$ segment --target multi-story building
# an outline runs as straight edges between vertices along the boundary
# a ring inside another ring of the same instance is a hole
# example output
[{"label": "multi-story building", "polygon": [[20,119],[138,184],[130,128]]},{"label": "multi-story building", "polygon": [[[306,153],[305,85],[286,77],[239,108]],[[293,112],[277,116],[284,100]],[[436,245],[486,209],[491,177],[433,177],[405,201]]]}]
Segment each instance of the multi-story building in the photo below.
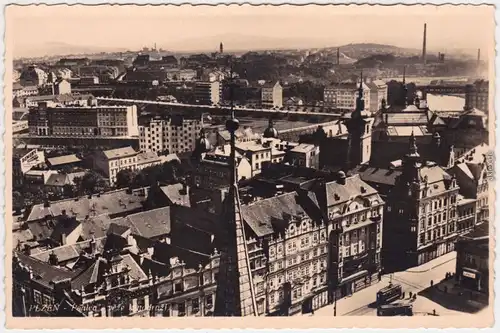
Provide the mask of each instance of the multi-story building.
[{"label": "multi-story building", "polygon": [[[225,145],[220,147],[217,147],[212,151],[201,154],[200,159],[197,163],[196,170],[194,174],[194,183],[196,187],[203,189],[215,189],[229,186],[231,168],[229,163],[230,159],[230,145]],[[252,177],[252,166],[246,157],[237,152],[236,153],[236,165],[238,180],[249,179]]]},{"label": "multi-story building", "polygon": [[263,107],[272,108],[279,108],[283,107],[283,88],[279,82],[279,81],[274,83],[265,83],[261,88],[261,102]]},{"label": "multi-story building", "polygon": [[320,147],[312,144],[301,143],[287,151],[285,159],[289,164],[301,167],[314,168],[319,169],[319,165]]},{"label": "multi-story building", "polygon": [[403,158],[401,175],[397,179],[393,188],[389,193],[387,199],[387,205],[384,223],[384,267],[389,269],[393,268],[410,267],[420,265],[436,258],[453,250],[456,239],[459,234],[457,224],[458,215],[457,210],[459,188],[456,179],[438,165],[429,166],[422,163],[415,142],[415,137],[411,135],[408,153]]},{"label": "multi-story building", "polygon": [[160,157],[154,153],[148,152],[137,152],[131,147],[125,147],[105,151],[97,152],[94,158],[94,162],[95,168],[102,171],[107,178],[108,178],[111,185],[115,184],[117,175],[120,171],[128,169],[134,171],[138,171],[148,167],[160,164],[162,161]]},{"label": "multi-story building", "polygon": [[376,112],[381,109],[383,100],[387,101],[388,88],[386,83],[380,80],[374,80],[366,83],[370,91],[369,108],[372,113]]},{"label": "multi-story building", "polygon": [[36,86],[22,86],[17,82],[16,81],[13,85],[13,96],[16,97],[24,97],[38,95],[39,91],[38,87]]},{"label": "multi-story building", "polygon": [[46,84],[47,83],[48,75],[45,71],[36,66],[29,66],[26,68],[22,70],[24,71],[21,72],[19,81],[22,86],[42,86]]},{"label": "multi-story building", "polygon": [[467,199],[475,199],[476,217],[475,219],[476,223],[480,223],[489,221],[489,189],[490,173],[494,163],[488,156],[491,156],[490,148],[487,144],[482,144],[468,151],[460,157],[450,171],[456,178],[460,188],[460,194]]},{"label": "multi-story building", "polygon": [[140,150],[145,151],[160,153],[166,152],[175,154],[192,151],[196,148],[196,140],[203,126],[203,120],[201,116],[197,117],[193,117],[171,116],[173,117],[163,118],[159,117],[146,119],[139,127]]},{"label": "multi-story building", "polygon": [[[335,109],[353,111],[356,107],[356,101],[358,93],[358,88],[356,82],[343,82],[339,83],[336,83],[332,85],[326,86],[324,90],[324,101],[325,105]],[[366,83],[362,83],[363,97],[365,101],[370,101],[370,89]],[[370,103],[366,103],[364,107],[364,111],[369,112],[370,110]]]},{"label": "multi-story building", "polygon": [[489,254],[490,250],[489,245],[489,223],[485,222],[478,226],[475,230],[468,233],[459,238],[456,245],[457,256],[456,265],[456,278],[461,286],[475,291],[479,291],[487,294],[489,290],[489,269],[490,265]]},{"label": "multi-story building", "polygon": [[215,81],[207,82],[200,81],[195,83],[194,90],[194,97],[197,104],[210,105],[215,105],[219,103],[221,99],[222,92],[221,85],[219,81]]},{"label": "multi-story building", "polygon": [[56,81],[52,83],[52,94],[55,95],[71,94],[71,83],[64,79],[57,79]]},{"label": "multi-story building", "polygon": [[90,106],[61,106],[63,107],[50,106],[46,103],[40,103],[36,109],[30,109],[28,120],[29,127],[31,135],[40,136],[65,136],[90,137],[94,136],[107,137],[135,137],[139,135],[137,121],[137,106],[98,106],[91,102]]},{"label": "multi-story building", "polygon": [[[351,294],[375,282],[380,270],[380,252],[382,244],[382,218],[384,202],[375,190],[365,183],[357,176],[345,177],[344,173],[338,173],[336,181],[332,181],[289,175],[276,183],[295,190],[256,201],[242,206],[243,218],[258,246],[250,252],[250,265],[254,271],[254,281],[259,281],[257,275],[264,280],[264,291],[263,296],[267,314],[291,314],[302,311],[307,312],[333,302],[335,297],[340,298]],[[266,260],[267,271],[262,265],[262,260]],[[257,289],[257,305],[259,306],[258,286]]]},{"label": "multi-story building", "polygon": [[465,105],[470,108],[475,108],[486,112],[487,114],[489,111],[489,81],[479,80],[471,84],[466,85]]}]

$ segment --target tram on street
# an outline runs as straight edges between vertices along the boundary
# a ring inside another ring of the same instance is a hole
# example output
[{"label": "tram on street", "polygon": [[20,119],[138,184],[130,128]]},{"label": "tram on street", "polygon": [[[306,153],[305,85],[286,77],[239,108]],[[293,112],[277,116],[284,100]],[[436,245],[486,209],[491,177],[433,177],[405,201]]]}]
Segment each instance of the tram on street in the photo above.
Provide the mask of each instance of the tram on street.
[{"label": "tram on street", "polygon": [[389,286],[385,287],[377,292],[376,298],[376,302],[377,306],[382,306],[380,305],[388,304],[396,300],[401,298],[402,294],[402,289],[401,285],[397,284],[389,284]]}]

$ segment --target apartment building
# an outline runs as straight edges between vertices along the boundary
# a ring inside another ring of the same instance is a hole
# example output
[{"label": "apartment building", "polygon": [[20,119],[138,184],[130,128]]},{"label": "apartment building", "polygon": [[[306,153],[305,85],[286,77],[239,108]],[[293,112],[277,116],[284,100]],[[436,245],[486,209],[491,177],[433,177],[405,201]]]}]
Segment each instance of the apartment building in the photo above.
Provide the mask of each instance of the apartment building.
[{"label": "apartment building", "polygon": [[279,108],[283,107],[283,88],[279,82],[272,83],[264,83],[261,88],[261,102],[263,107],[270,108]]},{"label": "apartment building", "polygon": [[173,116],[168,118],[149,118],[144,120],[139,127],[139,134],[140,150],[146,152],[150,151],[157,153],[163,153],[167,151],[170,153],[181,153],[195,150],[196,141],[203,126],[203,120],[201,116],[197,117],[191,117]]},{"label": "apartment building", "polygon": [[371,113],[376,112],[381,109],[383,100],[387,101],[387,93],[388,89],[386,83],[380,80],[374,80],[366,83],[370,91],[369,106]]},{"label": "apartment building", "polygon": [[39,103],[37,108],[30,109],[28,120],[30,135],[45,136],[90,137],[94,136],[105,137],[133,137],[139,135],[137,120],[137,106],[97,106],[93,100],[88,106],[57,106],[51,103]]},{"label": "apartment building", "polygon": [[116,181],[116,177],[119,172],[127,169],[135,171],[139,171],[145,168],[156,165],[161,164],[162,161],[160,157],[154,153],[148,152],[137,152],[131,147],[125,147],[110,150],[97,152],[94,157],[94,164],[95,168],[103,172],[104,175],[108,178],[111,185],[114,185]]},{"label": "apartment building", "polygon": [[465,102],[466,107],[471,109],[475,108],[488,113],[489,111],[489,81],[479,80],[471,84],[466,85]]},{"label": "apartment building", "polygon": [[[341,110],[351,111],[356,108],[356,100],[358,96],[358,86],[356,82],[342,82],[340,83],[336,83],[325,87],[324,92],[324,100],[325,106]],[[364,101],[370,101],[370,89],[366,83],[362,83],[363,96]],[[369,112],[370,110],[370,103],[365,103],[364,111]]]},{"label": "apartment building", "polygon": [[195,83],[194,89],[193,91],[195,100],[197,104],[208,105],[214,105],[219,104],[222,94],[221,83],[218,81],[204,82],[200,81]]},{"label": "apartment building", "polygon": [[386,218],[384,222],[384,237],[385,265],[395,265],[399,268],[418,266],[454,250],[455,242],[460,232],[457,225],[458,216],[457,211],[459,188],[456,178],[437,165],[430,166],[422,163],[416,145],[415,137],[411,135],[410,140],[409,150],[403,159],[401,176],[397,180],[392,191],[388,194]]}]

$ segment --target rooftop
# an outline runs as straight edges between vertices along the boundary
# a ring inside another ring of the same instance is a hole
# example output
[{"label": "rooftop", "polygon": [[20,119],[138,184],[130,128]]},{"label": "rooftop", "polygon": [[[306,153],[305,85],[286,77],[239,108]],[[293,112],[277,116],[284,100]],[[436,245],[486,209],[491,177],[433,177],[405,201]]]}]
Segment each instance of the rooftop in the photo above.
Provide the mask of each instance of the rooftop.
[{"label": "rooftop", "polygon": [[123,158],[131,156],[134,156],[138,154],[132,147],[128,146],[129,147],[120,148],[104,151],[102,152],[105,156],[108,159]]}]

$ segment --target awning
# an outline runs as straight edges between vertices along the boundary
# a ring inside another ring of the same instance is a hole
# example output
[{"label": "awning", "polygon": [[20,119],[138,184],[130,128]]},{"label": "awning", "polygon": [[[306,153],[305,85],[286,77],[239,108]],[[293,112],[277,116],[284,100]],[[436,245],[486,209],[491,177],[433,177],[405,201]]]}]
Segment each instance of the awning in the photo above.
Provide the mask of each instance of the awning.
[{"label": "awning", "polygon": [[368,274],[368,271],[366,270],[362,270],[347,277],[341,280],[340,283],[341,284],[353,281],[354,280],[357,278],[364,276]]}]

